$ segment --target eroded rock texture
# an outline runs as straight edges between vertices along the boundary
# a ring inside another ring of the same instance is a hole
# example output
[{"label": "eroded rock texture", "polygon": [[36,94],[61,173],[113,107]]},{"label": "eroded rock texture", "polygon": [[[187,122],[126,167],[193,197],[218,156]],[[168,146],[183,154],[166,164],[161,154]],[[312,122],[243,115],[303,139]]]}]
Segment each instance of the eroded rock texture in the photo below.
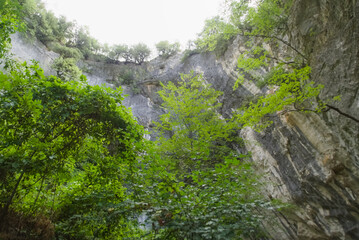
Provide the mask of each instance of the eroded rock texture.
[{"label": "eroded rock texture", "polygon": [[[247,148],[253,152],[253,159],[266,174],[269,181],[274,183],[271,190],[274,197],[289,199],[294,203],[297,209],[287,216],[287,228],[292,229],[297,239],[359,239],[359,207],[358,203],[359,183],[358,161],[359,139],[359,123],[335,111],[331,110],[320,114],[308,114],[292,112],[278,118],[273,127],[260,134],[256,133],[249,129],[243,130],[243,136],[248,139]],[[342,101],[335,103],[335,107],[359,120],[359,99],[358,31],[359,1],[340,1],[302,0],[295,1],[291,19],[291,42],[309,56],[309,63],[313,70],[312,75],[315,82],[323,84],[325,88],[320,97],[325,98],[341,95]]]}]

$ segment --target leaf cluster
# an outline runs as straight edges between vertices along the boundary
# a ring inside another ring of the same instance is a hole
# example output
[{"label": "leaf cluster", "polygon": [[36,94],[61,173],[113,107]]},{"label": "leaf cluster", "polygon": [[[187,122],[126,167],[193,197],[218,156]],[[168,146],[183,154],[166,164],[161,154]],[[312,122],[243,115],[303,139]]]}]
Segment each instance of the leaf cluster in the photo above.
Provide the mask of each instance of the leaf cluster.
[{"label": "leaf cluster", "polygon": [[167,58],[176,54],[180,49],[180,45],[178,42],[172,43],[172,44],[167,41],[161,41],[156,44],[156,48],[159,55],[160,56],[166,58]]},{"label": "leaf cluster", "polygon": [[147,45],[146,45],[142,43],[139,43],[131,47],[127,46],[129,45],[121,44],[112,46],[110,50],[109,51],[109,57],[116,60],[122,59],[127,63],[133,62],[139,64],[141,64],[150,56],[151,52]]},{"label": "leaf cluster", "polygon": [[156,123],[159,137],[145,159],[140,163],[138,172],[134,175],[137,181],[133,181],[131,187],[134,193],[134,198],[138,201],[139,211],[146,219],[143,223],[148,233],[143,235],[143,239],[237,239],[266,236],[260,226],[264,210],[279,207],[263,199],[258,192],[258,181],[252,170],[250,165],[245,163],[246,156],[234,151],[228,144],[239,144],[239,140],[236,136],[236,127],[230,119],[225,119],[217,113],[221,105],[217,99],[222,93],[213,89],[210,85],[205,82],[203,76],[191,74],[181,75],[181,79],[176,83],[168,82],[159,93],[164,102],[163,107],[166,113],[161,116],[161,123]]},{"label": "leaf cluster", "polygon": [[0,162],[1,176],[0,180],[1,192],[0,202],[2,211],[0,223],[5,224],[9,208],[28,214],[44,214],[55,223],[57,231],[65,234],[63,239],[84,239],[91,236],[113,236],[125,230],[119,222],[127,221],[124,214],[120,214],[127,196],[125,195],[124,180],[126,169],[130,169],[143,149],[143,129],[133,120],[133,116],[121,103],[123,99],[121,89],[114,90],[98,86],[88,86],[83,75],[80,80],[63,81],[55,76],[45,77],[41,68],[36,65],[28,65],[24,63],[11,70],[9,74],[0,73]]},{"label": "leaf cluster", "polygon": [[75,79],[79,79],[82,74],[81,70],[77,67],[76,62],[76,60],[72,58],[64,58],[60,57],[56,59],[55,60],[52,66],[52,67],[56,72],[56,74],[61,80],[65,81],[69,81]]},{"label": "leaf cluster", "polygon": [[5,56],[9,47],[10,41],[11,43],[10,35],[14,33],[19,29],[21,29],[22,25],[20,21],[21,15],[21,7],[18,1],[16,0],[11,1],[9,0],[1,0],[0,3],[0,30],[1,28],[0,35],[0,59],[3,59]]},{"label": "leaf cluster", "polygon": [[203,52],[210,51],[214,51],[217,56],[222,56],[225,52],[237,34],[237,30],[235,30],[235,26],[227,23],[223,18],[217,16],[210,19],[206,20],[205,25],[197,40],[195,42],[196,48]]}]

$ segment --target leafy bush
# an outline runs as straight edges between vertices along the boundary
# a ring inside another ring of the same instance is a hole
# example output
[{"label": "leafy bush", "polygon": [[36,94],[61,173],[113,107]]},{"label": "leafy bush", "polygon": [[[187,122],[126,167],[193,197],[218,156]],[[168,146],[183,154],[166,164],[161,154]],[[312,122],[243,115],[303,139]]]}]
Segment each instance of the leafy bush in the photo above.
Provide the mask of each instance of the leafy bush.
[{"label": "leafy bush", "polygon": [[135,45],[130,49],[130,52],[134,60],[137,64],[141,64],[150,56],[151,52],[147,45],[146,45],[142,43],[139,43]]},{"label": "leafy bush", "polygon": [[167,58],[177,53],[180,49],[180,44],[177,42],[171,44],[167,41],[162,41],[158,43],[157,42],[156,47],[157,51],[159,55],[160,56],[166,58]]},{"label": "leafy bush", "polygon": [[[132,116],[122,104],[121,89],[114,90],[97,86],[90,86],[85,82],[85,78],[69,80],[65,82],[54,76],[45,77],[42,70],[36,65],[14,64],[9,74],[0,72],[0,91],[2,95],[0,99],[0,152],[1,186],[0,205],[2,209],[0,228],[3,229],[4,219],[10,214],[10,210],[34,217],[41,213],[56,225],[57,234],[61,236],[63,230],[68,239],[85,239],[97,236],[115,239],[126,230],[123,224],[117,224],[123,221],[130,222],[121,211],[112,212],[109,208],[122,209],[121,205],[127,198],[124,186],[124,176],[142,150],[142,128],[133,120]],[[111,222],[117,226],[110,226],[108,222]],[[98,207],[93,206],[95,200]]]},{"label": "leafy bush", "polygon": [[55,60],[52,66],[52,67],[56,72],[57,76],[64,81],[69,81],[79,79],[82,74],[81,70],[77,67],[76,62],[76,60],[71,58],[64,58],[60,57],[56,59]]},{"label": "leafy bush", "polygon": [[53,51],[60,54],[63,58],[82,59],[83,57],[83,56],[80,50],[76,48],[70,47],[65,46],[57,42],[52,42],[48,44],[48,47]]},{"label": "leafy bush", "polygon": [[122,71],[121,72],[118,77],[118,80],[120,84],[129,85],[133,84],[135,81],[135,76],[133,70],[129,69],[125,69]]},{"label": "leafy bush", "polygon": [[183,75],[178,84],[168,83],[159,93],[162,99],[166,114],[161,115],[161,123],[157,123],[159,137],[153,150],[148,152],[146,158],[140,163],[131,186],[134,192],[142,213],[147,217],[147,223],[150,227],[147,239],[228,239],[259,238],[265,236],[261,228],[261,221],[265,216],[265,210],[278,207],[277,205],[265,200],[258,193],[258,182],[249,164],[245,163],[246,156],[240,155],[225,143],[239,144],[241,140],[236,137],[236,125],[229,119],[225,119],[216,112],[219,108],[218,98],[222,93],[213,89],[205,83],[203,77],[190,74]]},{"label": "leafy bush", "polygon": [[232,42],[237,33],[234,26],[225,22],[225,21],[218,16],[211,19],[206,20],[204,29],[202,31],[199,35],[199,38],[195,42],[198,49],[202,51],[214,51],[218,57],[223,55],[229,46]]}]

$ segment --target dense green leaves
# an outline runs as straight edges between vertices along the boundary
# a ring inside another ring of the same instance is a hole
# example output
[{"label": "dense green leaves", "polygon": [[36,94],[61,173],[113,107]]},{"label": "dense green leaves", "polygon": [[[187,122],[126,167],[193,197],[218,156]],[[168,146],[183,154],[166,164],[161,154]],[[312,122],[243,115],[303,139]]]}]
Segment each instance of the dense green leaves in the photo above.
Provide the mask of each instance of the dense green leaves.
[{"label": "dense green leaves", "polygon": [[[228,140],[233,133],[234,125],[222,118],[217,112],[221,105],[218,101],[218,98],[222,93],[213,89],[210,85],[205,83],[202,76],[190,74],[191,75],[182,75],[178,86],[171,82],[166,86],[163,85],[163,90],[159,91],[159,95],[164,100],[163,107],[168,113],[161,115],[161,123],[157,124],[161,138],[159,139],[160,149],[166,156],[172,158],[172,163],[177,165],[178,169],[190,169],[197,164],[207,166],[219,161],[215,156],[221,153],[225,147],[221,145],[221,141]],[[169,140],[166,136],[170,136]]]},{"label": "dense green leaves", "polygon": [[[109,206],[115,209],[126,199],[124,184],[124,171],[130,167],[136,160],[139,153],[143,151],[142,142],[142,128],[134,122],[133,118],[126,108],[121,105],[122,100],[121,89],[114,90],[98,86],[92,87],[86,84],[84,77],[79,81],[70,80],[64,82],[55,77],[45,77],[42,70],[36,65],[29,66],[25,63],[16,69],[12,69],[11,74],[0,73],[0,146],[1,194],[0,203],[3,210],[2,223],[5,218],[9,208],[28,213],[44,214],[54,219],[62,233],[66,226],[75,231],[84,231],[79,239],[83,239],[87,236],[94,236],[96,231],[110,226],[103,225],[103,221],[112,214],[108,210]],[[123,215],[118,214],[110,220],[114,222],[124,221]],[[75,215],[82,217],[81,224],[71,222]],[[102,207],[95,208],[91,205],[94,201]],[[107,233],[112,236],[116,231]],[[115,229],[122,229],[119,225]]]},{"label": "dense green leaves", "polygon": [[235,125],[228,119],[224,119],[218,112],[220,105],[218,98],[222,93],[213,89],[210,85],[205,83],[203,76],[191,74],[182,76],[180,81],[176,84],[169,82],[159,93],[164,102],[163,107],[167,113],[161,116],[161,123],[157,123],[157,129],[160,136],[155,147],[140,164],[139,171],[135,173],[136,180],[131,183],[141,214],[147,218],[147,239],[239,239],[247,237],[260,237],[264,235],[260,227],[260,222],[263,215],[260,211],[273,207],[271,203],[262,199],[257,193],[258,189],[258,182],[249,164],[245,163],[246,156],[239,153],[230,147],[241,143],[236,136]]},{"label": "dense green leaves", "polygon": [[52,67],[56,72],[57,76],[64,81],[69,81],[75,79],[79,79],[82,74],[81,70],[76,66],[76,60],[71,58],[64,58],[60,57],[56,59],[55,60],[52,66]]},{"label": "dense green leaves", "polygon": [[137,64],[141,64],[149,57],[151,53],[150,49],[146,45],[142,43],[138,43],[131,48],[130,52],[134,60]]},{"label": "dense green leaves", "polygon": [[161,41],[156,44],[156,48],[159,55],[165,58],[167,58],[177,53],[180,49],[180,45],[178,42],[172,43],[172,44],[167,41]]},{"label": "dense green leaves", "polygon": [[248,126],[256,128],[256,130],[261,130],[271,124],[271,120],[265,117],[288,108],[288,106],[294,105],[298,111],[302,110],[307,111],[320,111],[324,107],[321,105],[317,106],[317,109],[310,109],[302,108],[306,102],[310,106],[316,105],[318,103],[314,103],[315,99],[318,95],[323,87],[322,85],[315,85],[314,82],[309,81],[309,79],[311,68],[307,66],[300,69],[294,69],[288,72],[279,66],[274,69],[268,82],[272,87],[268,95],[259,97],[256,101],[249,104],[249,106],[245,106],[238,110],[236,115],[238,123],[242,124],[243,127]]},{"label": "dense green leaves", "polygon": [[21,8],[18,1],[16,0],[0,0],[0,55],[0,59],[4,58],[4,56],[9,46],[10,41],[10,35],[14,33],[19,27],[21,27],[20,19],[21,13]]},{"label": "dense green leaves", "polygon": [[[86,28],[78,28],[73,24],[46,11],[38,0],[23,1],[25,15],[29,17],[29,32],[37,36],[48,45],[58,49],[62,56],[55,63],[54,67],[60,78],[52,76],[46,78],[38,65],[18,64],[8,61],[7,72],[0,72],[0,207],[1,229],[19,231],[6,221],[10,213],[24,214],[31,217],[42,216],[55,225],[57,239],[120,239],[132,237],[143,239],[233,239],[266,237],[260,223],[267,209],[277,207],[259,195],[258,180],[246,161],[248,157],[240,153],[241,141],[237,134],[238,123],[242,126],[255,126],[262,118],[291,104],[303,104],[315,97],[321,89],[309,82],[310,68],[303,65],[299,68],[267,61],[269,53],[261,46],[252,43],[253,48],[244,53],[238,61],[238,68],[245,74],[262,67],[273,69],[267,83],[277,87],[272,94],[262,98],[237,112],[235,119],[226,119],[219,114],[221,105],[218,99],[222,93],[213,89],[201,75],[183,75],[177,83],[168,83],[159,94],[163,101],[164,113],[156,124],[158,137],[155,142],[145,141],[143,129],[134,120],[132,115],[122,104],[123,99],[121,90],[88,85],[71,58],[90,57],[95,53],[102,52],[117,60],[134,61],[140,65],[151,54],[147,46],[139,43],[130,48],[124,45],[117,45],[111,50],[109,46],[101,46],[89,36]],[[197,46],[203,50],[225,50],[233,37],[241,31],[255,35],[267,34],[264,27],[267,23],[271,34],[283,23],[282,14],[277,8],[281,2],[265,0],[256,8],[250,8],[247,0],[232,4],[232,15],[229,22],[219,18],[209,19],[201,35],[203,39],[196,42]],[[17,2],[3,0],[1,12],[1,48],[9,43],[9,36],[17,29],[19,12]],[[177,46],[162,41],[157,47],[161,55],[166,56],[177,50]],[[120,77],[127,84],[133,83],[132,74],[125,72]],[[146,218],[145,229],[138,228],[139,217]],[[268,22],[259,17],[274,13]]]},{"label": "dense green leaves", "polygon": [[143,63],[150,55],[151,52],[149,48],[145,44],[141,43],[140,43],[130,47],[127,45],[123,44],[117,45],[112,46],[112,47],[109,53],[109,57],[116,60],[117,61],[121,59],[123,59],[126,63],[133,62],[139,64]]},{"label": "dense green leaves", "polygon": [[[275,0],[263,0],[254,2],[249,0],[230,0],[226,2],[227,10],[226,21],[218,17],[208,20],[205,28],[197,41],[197,45],[208,51],[217,51],[222,49],[219,39],[230,39],[230,36],[236,36],[241,35],[243,40],[247,41],[244,46],[247,50],[241,50],[242,52],[239,57],[237,66],[239,74],[236,82],[234,86],[234,90],[246,80],[252,80],[260,87],[268,86],[269,90],[267,95],[258,97],[248,105],[245,105],[235,112],[237,122],[243,127],[248,126],[261,130],[269,125],[271,121],[268,117],[283,110],[310,111],[321,111],[325,106],[327,102],[317,98],[323,86],[315,84],[310,78],[311,69],[307,64],[307,57],[292,45],[287,39],[286,34],[288,30],[287,21],[292,3],[292,1]],[[277,51],[281,49],[280,53]]]},{"label": "dense green leaves", "polygon": [[221,18],[218,16],[211,19],[206,20],[204,29],[202,31],[199,35],[199,38],[195,41],[196,47],[203,51],[213,51],[219,56],[223,55],[226,50],[233,39],[237,35],[237,31],[235,26],[227,23]]},{"label": "dense green leaves", "polygon": [[118,60],[121,58],[125,60],[125,62],[129,62],[133,61],[133,57],[130,51],[130,48],[126,45],[114,45],[109,53],[109,57],[113,59]]}]

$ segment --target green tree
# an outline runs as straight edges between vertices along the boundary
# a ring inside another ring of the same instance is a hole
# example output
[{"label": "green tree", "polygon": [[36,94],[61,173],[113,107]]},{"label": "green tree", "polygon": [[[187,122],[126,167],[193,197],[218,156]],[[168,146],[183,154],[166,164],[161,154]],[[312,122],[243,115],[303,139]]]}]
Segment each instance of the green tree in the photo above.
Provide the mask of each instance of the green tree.
[{"label": "green tree", "polygon": [[[217,17],[208,21],[204,30],[197,41],[197,45],[207,51],[219,51],[223,53],[222,39],[228,40],[236,36],[241,35],[243,39],[247,40],[246,45],[247,51],[243,52],[238,59],[237,67],[239,72],[239,76],[234,86],[234,90],[247,79],[255,81],[257,85],[262,87],[265,85],[272,89],[271,94],[256,98],[256,101],[252,102],[236,111],[237,122],[242,126],[250,126],[260,130],[268,126],[271,122],[270,116],[279,111],[285,110],[308,111],[320,111],[331,105],[327,105],[330,100],[319,100],[318,96],[323,86],[315,84],[310,78],[311,69],[308,65],[307,58],[304,53],[294,47],[284,38],[288,30],[287,21],[289,14],[292,1],[276,0],[263,0],[251,5],[253,1],[243,0],[229,0],[227,4],[229,14],[225,17],[226,21]],[[288,50],[277,55],[276,50],[279,45]],[[268,72],[266,75],[259,75],[255,73],[259,68]]]},{"label": "green tree", "polygon": [[110,49],[109,57],[113,59],[118,60],[121,58],[125,60],[125,62],[133,62],[134,60],[133,54],[128,46],[129,45],[121,44],[120,45],[116,45],[112,46],[111,51]]},{"label": "green tree", "polygon": [[218,57],[223,54],[227,49],[229,45],[233,39],[237,34],[234,25],[226,23],[221,17],[217,16],[210,19],[206,20],[205,25],[202,31],[199,35],[199,38],[195,41],[196,47],[202,51],[214,51]]},{"label": "green tree", "polygon": [[[70,81],[64,82],[55,77],[45,77],[42,70],[36,66],[28,66],[24,64],[21,68],[12,70],[10,76],[1,72],[0,77],[1,88],[0,113],[1,119],[0,136],[1,194],[0,203],[3,210],[1,216],[1,222],[5,224],[9,208],[26,213],[42,213],[48,216],[56,215],[61,218],[52,220],[59,222],[61,231],[72,229],[83,229],[82,236],[93,236],[100,229],[108,229],[109,225],[103,226],[103,220],[113,214],[106,207],[110,206],[115,209],[124,207],[120,204],[126,199],[125,190],[123,186],[123,171],[134,162],[141,151],[142,129],[133,119],[132,115],[121,104],[122,100],[121,89],[113,90],[97,86],[93,87],[88,85],[83,81]],[[88,219],[80,224],[79,222],[71,222],[73,215],[82,216],[83,221],[89,213],[97,215],[95,219]],[[99,207],[97,212],[92,208],[84,207],[92,202],[91,198],[98,198]],[[123,215],[118,214],[111,220],[116,221],[124,221]],[[71,209],[70,202],[76,202],[76,209]],[[60,223],[67,222],[67,228],[62,228]],[[86,154],[82,157],[81,152]],[[122,228],[118,225],[116,229]]]},{"label": "green tree", "polygon": [[[52,223],[56,225],[57,236],[63,239],[86,239],[90,238],[113,239],[121,239],[125,236],[135,236],[130,228],[132,219],[126,217],[128,195],[124,186],[126,176],[131,174],[133,165],[144,150],[143,128],[135,122],[131,113],[121,103],[123,99],[121,89],[114,90],[98,86],[88,86],[83,75],[80,79],[72,79],[65,82],[55,76],[45,77],[41,68],[37,65],[19,64],[10,59],[5,59],[6,72],[0,72],[0,236],[10,236],[16,238],[27,238],[31,237],[49,239],[52,234],[43,235],[44,231],[51,232],[51,228],[46,230],[30,227],[37,224]],[[9,35],[17,29],[16,12],[12,9],[7,12],[2,9],[1,23],[8,28],[1,28],[2,46],[8,46],[10,41]],[[25,226],[23,219],[32,219],[26,222],[35,224]]]},{"label": "green tree", "polygon": [[180,44],[177,42],[171,44],[167,41],[162,41],[158,43],[157,42],[156,47],[157,51],[159,55],[160,56],[166,58],[167,58],[177,53],[180,49]]},{"label": "green tree", "polygon": [[[171,82],[163,86],[163,90],[158,92],[164,102],[163,107],[167,113],[160,116],[161,123],[156,124],[160,137],[158,141],[160,147],[159,150],[169,158],[173,157],[172,162],[177,164],[177,169],[187,170],[195,167],[203,167],[210,166],[221,161],[222,153],[226,147],[220,143],[224,140],[228,140],[235,133],[233,123],[222,118],[218,112],[221,106],[217,98],[223,93],[213,89],[210,85],[205,83],[203,77],[192,73],[188,75],[182,75],[181,80],[177,85]],[[167,138],[168,134],[172,137]]]},{"label": "green tree", "polygon": [[60,44],[62,43],[57,42],[53,42],[48,44],[49,48],[53,50],[55,52],[60,54],[62,58],[68,58],[77,59],[75,60],[83,59],[83,56],[81,52],[78,48],[74,47],[70,47]]},{"label": "green tree", "polygon": [[140,171],[136,172],[133,188],[135,197],[138,201],[138,208],[145,212],[152,229],[147,236],[149,240],[155,237],[159,239],[239,239],[247,237],[260,237],[264,235],[260,227],[260,219],[265,210],[273,206],[270,202],[263,200],[258,196],[256,187],[257,181],[249,165],[242,160],[246,157],[239,154],[224,142],[238,144],[235,128],[231,121],[220,116],[217,111],[220,106],[217,99],[222,93],[213,89],[210,85],[206,84],[202,75],[182,75],[179,84],[167,83],[159,93],[164,102],[163,106],[166,114],[161,115],[161,123],[157,123],[157,128],[160,136],[153,150],[147,152],[147,158],[140,162]]},{"label": "green tree", "polygon": [[93,38],[89,36],[89,31],[87,27],[79,27],[75,32],[74,39],[66,44],[68,45],[66,46],[74,47],[78,48],[81,52],[86,60],[87,59],[91,56],[91,55],[93,51],[93,44],[94,40]]},{"label": "green tree", "polygon": [[76,79],[80,79],[80,77],[82,74],[81,70],[77,67],[76,62],[76,60],[72,58],[64,58],[60,57],[56,59],[53,64],[52,67],[56,72],[57,76],[64,81],[68,81]]},{"label": "green tree", "polygon": [[18,1],[16,0],[11,1],[9,0],[4,0],[0,1],[0,59],[2,59],[6,53],[10,45],[10,35],[17,31],[18,29],[21,25],[20,23],[21,7]]},{"label": "green tree", "polygon": [[142,43],[139,43],[135,45],[130,49],[130,52],[134,60],[137,64],[141,64],[150,56],[151,52],[151,51],[148,47],[148,46]]}]

